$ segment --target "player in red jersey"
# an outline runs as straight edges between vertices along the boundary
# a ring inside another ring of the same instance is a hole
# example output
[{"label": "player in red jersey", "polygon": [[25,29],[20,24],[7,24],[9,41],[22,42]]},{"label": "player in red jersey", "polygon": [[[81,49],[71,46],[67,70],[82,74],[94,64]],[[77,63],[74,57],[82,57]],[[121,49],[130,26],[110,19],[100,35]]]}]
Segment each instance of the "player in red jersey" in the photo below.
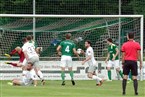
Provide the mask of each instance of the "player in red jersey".
[{"label": "player in red jersey", "polygon": [[[10,54],[5,54],[5,56],[8,56],[6,57],[11,58],[11,56],[15,55],[17,53],[19,56],[19,62],[18,63],[10,62],[6,62],[4,63],[9,64],[16,67],[22,67],[23,65],[22,64],[25,58],[24,54],[21,47],[16,47],[15,49],[10,52]],[[23,38],[22,41],[24,43],[27,41],[26,38]]]}]

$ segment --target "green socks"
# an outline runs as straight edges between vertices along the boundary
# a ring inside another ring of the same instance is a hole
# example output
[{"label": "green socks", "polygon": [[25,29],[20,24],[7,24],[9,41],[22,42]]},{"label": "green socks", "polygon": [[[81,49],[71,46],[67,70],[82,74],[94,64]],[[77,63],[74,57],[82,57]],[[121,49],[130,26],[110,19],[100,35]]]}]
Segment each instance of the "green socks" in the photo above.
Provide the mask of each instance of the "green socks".
[{"label": "green socks", "polygon": [[111,79],[111,70],[108,71],[108,77],[110,81]]},{"label": "green socks", "polygon": [[123,78],[123,74],[120,69],[119,73],[122,78]]},{"label": "green socks", "polygon": [[65,79],[65,72],[63,71],[62,70],[61,75],[62,81],[66,80]]},{"label": "green socks", "polygon": [[72,80],[73,80],[74,74],[74,72],[72,71],[70,71],[70,75]]},{"label": "green socks", "polygon": [[[62,70],[61,75],[62,81],[65,81],[65,72],[63,71]],[[72,71],[70,71],[70,76],[73,81],[74,73],[73,71]]]},{"label": "green socks", "polygon": [[[108,76],[109,80],[113,80],[111,78],[111,70],[108,71]],[[122,78],[123,78],[123,74],[120,69],[119,73]]]}]

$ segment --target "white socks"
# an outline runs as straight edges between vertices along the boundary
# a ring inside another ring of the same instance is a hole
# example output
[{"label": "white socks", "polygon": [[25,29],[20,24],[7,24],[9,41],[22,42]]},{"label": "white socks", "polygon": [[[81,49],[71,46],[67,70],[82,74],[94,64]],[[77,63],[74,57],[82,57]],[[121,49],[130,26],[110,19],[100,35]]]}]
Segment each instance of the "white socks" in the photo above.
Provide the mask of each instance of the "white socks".
[{"label": "white socks", "polygon": [[96,82],[99,82],[103,79],[95,75],[93,75],[92,78],[93,79],[98,81]]},{"label": "white socks", "polygon": [[42,81],[44,79],[43,76],[42,72],[39,70],[38,73],[38,75]]}]

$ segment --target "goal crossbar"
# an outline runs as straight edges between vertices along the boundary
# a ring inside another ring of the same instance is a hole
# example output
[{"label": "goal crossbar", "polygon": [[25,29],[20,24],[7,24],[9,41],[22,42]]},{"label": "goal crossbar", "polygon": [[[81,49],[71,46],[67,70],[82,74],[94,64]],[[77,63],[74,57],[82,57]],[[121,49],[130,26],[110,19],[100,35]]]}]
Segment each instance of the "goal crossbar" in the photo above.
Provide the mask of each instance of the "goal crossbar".
[{"label": "goal crossbar", "polygon": [[38,14],[34,14],[36,15],[30,14],[0,14],[0,17],[33,17],[31,18],[36,17],[44,17],[57,18],[90,18],[103,17],[105,18],[110,17],[118,17],[119,18],[120,17],[121,18],[123,17],[128,18],[126,17],[130,18],[128,17],[132,18],[134,18],[132,17],[137,18],[138,17],[143,18],[143,15],[46,15],[42,14],[44,15]]}]

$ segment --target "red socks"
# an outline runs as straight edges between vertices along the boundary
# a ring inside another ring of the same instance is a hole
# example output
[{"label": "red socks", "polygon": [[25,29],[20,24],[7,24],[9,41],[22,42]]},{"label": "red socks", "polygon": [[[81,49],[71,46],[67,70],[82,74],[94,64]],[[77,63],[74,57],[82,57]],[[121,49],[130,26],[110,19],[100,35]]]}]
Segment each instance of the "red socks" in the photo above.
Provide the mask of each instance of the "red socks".
[{"label": "red socks", "polygon": [[11,63],[12,66],[17,67],[17,63]]}]

